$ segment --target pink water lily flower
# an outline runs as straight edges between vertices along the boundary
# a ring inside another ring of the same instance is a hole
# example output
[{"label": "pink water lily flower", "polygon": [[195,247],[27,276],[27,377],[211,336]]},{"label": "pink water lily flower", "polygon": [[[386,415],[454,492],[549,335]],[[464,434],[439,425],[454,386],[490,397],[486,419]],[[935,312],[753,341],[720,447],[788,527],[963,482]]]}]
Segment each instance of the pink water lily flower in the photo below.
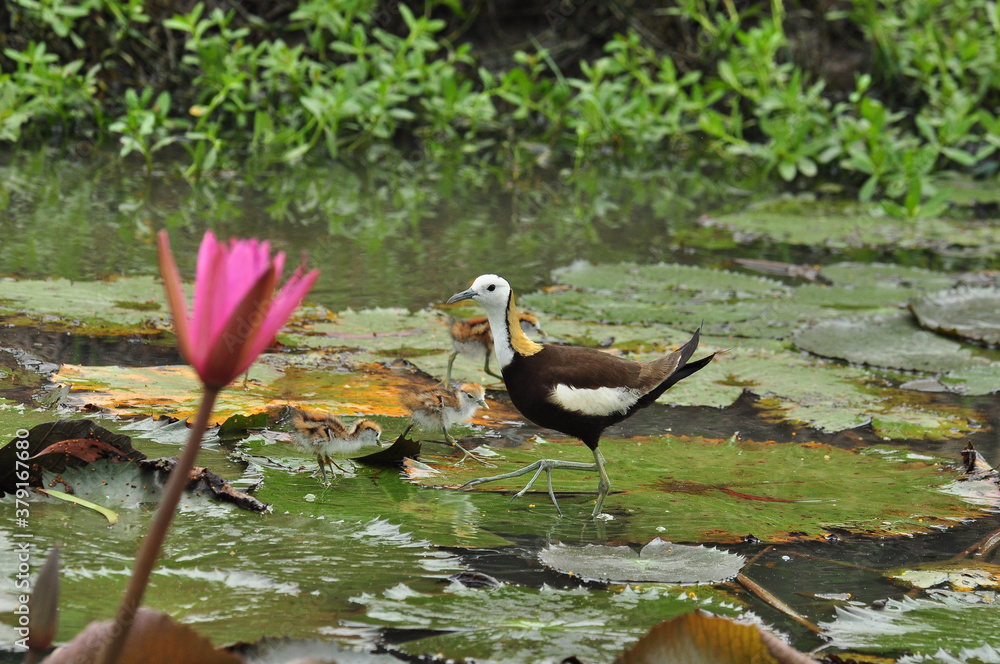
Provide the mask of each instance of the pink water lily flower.
[{"label": "pink water lily flower", "polygon": [[194,368],[207,388],[222,389],[250,367],[256,358],[272,341],[319,276],[319,270],[305,271],[302,266],[298,267],[276,296],[274,287],[284,268],[285,254],[281,251],[271,258],[269,242],[255,239],[219,242],[211,230],[205,233],[198,254],[193,305],[190,316],[178,270],[170,249],[166,231],[160,231],[158,238],[159,261],[181,355]]}]

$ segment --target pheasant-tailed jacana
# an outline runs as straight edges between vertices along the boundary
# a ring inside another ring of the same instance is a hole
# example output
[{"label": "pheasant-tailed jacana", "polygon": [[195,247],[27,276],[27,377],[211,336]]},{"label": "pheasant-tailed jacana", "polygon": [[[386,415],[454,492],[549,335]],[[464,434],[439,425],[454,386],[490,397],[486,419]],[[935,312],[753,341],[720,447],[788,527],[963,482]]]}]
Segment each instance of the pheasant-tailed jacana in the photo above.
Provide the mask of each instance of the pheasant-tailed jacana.
[{"label": "pheasant-tailed jacana", "polygon": [[598,446],[602,432],[609,426],[623,420],[654,401],[675,383],[703,368],[713,359],[714,354],[688,364],[699,343],[700,329],[680,348],[665,356],[646,362],[639,362],[580,347],[539,344],[529,339],[521,330],[510,284],[498,275],[488,274],[477,278],[470,288],[452,296],[447,303],[470,299],[480,302],[485,308],[494,340],[494,348],[511,401],[526,418],[538,425],[577,437],[593,451],[595,464],[549,459],[543,459],[511,473],[471,480],[464,487],[536,472],[525,488],[513,497],[523,496],[543,471],[547,474],[549,494],[558,512],[562,514],[552,489],[551,469],[595,471],[599,474],[598,495],[592,516],[599,515],[610,487],[603,456]]},{"label": "pheasant-tailed jacana", "polygon": [[[484,358],[483,372],[496,378],[503,378],[489,368],[490,358],[493,353],[493,341],[487,317],[476,317],[464,320],[458,319],[453,320],[448,328],[452,341],[452,352],[449,357],[444,385],[450,385],[453,364],[457,356],[461,354],[475,359]],[[527,312],[518,312],[521,329],[528,334],[534,332],[542,333],[537,317]]]},{"label": "pheasant-tailed jacana", "polygon": [[293,408],[291,421],[293,441],[307,451],[315,454],[324,482],[328,481],[324,467],[327,462],[338,468],[341,472],[346,474],[345,470],[333,460],[334,456],[343,458],[354,456],[371,448],[382,448],[380,439],[381,427],[372,420],[362,419],[355,421],[349,428],[337,417],[323,412],[298,408]]},{"label": "pheasant-tailed jacana", "polygon": [[426,429],[439,429],[443,432],[446,442],[463,452],[462,462],[470,457],[480,460],[477,456],[457,444],[447,430],[454,424],[466,421],[472,417],[479,408],[488,408],[485,398],[485,391],[482,385],[475,383],[466,383],[455,389],[442,386],[435,386],[404,392],[401,400],[403,406],[410,410],[412,422],[402,434],[404,438],[414,424]]}]

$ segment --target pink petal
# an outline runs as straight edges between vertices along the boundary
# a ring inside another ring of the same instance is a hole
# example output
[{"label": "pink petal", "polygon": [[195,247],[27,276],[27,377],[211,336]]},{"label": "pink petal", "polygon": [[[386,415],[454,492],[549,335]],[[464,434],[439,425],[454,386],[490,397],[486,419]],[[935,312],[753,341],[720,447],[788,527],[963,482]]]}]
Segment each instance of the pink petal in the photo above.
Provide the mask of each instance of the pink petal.
[{"label": "pink petal", "polygon": [[174,259],[170,250],[168,233],[162,229],[158,234],[158,258],[165,289],[173,320],[174,328],[181,354],[187,362],[192,363],[192,344],[190,334],[190,323],[187,310],[187,304],[179,272]]},{"label": "pink petal", "polygon": [[266,319],[275,283],[274,269],[270,268],[253,284],[242,300],[238,302],[216,338],[212,339],[202,364],[195,367],[202,381],[209,387],[223,388],[247,368],[256,354],[249,361],[243,360],[259,335],[261,325]]},{"label": "pink petal", "polygon": [[261,325],[255,338],[248,344],[247,355],[243,360],[243,366],[239,372],[246,371],[256,358],[274,339],[277,333],[286,322],[292,313],[299,305],[319,276],[319,270],[314,269],[303,275],[304,267],[300,266],[284,285],[279,293],[274,297],[266,318]]}]

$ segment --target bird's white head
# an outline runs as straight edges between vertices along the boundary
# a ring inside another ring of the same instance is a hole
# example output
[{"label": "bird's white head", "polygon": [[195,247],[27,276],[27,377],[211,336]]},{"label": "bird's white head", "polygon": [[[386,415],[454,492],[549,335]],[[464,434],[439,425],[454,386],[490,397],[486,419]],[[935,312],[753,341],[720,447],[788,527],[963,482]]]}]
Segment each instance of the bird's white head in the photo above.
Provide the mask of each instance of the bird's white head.
[{"label": "bird's white head", "polygon": [[516,353],[522,356],[530,356],[542,350],[541,345],[529,339],[522,329],[514,304],[510,284],[503,278],[494,274],[487,274],[477,277],[470,288],[454,295],[448,300],[449,304],[470,299],[480,302],[486,311],[494,341],[494,349],[501,368],[508,367]]},{"label": "bird's white head", "polygon": [[504,278],[494,274],[486,274],[478,277],[468,289],[454,295],[448,300],[449,304],[464,300],[472,299],[481,303],[488,313],[495,312],[506,312],[511,293],[511,288],[509,284]]}]

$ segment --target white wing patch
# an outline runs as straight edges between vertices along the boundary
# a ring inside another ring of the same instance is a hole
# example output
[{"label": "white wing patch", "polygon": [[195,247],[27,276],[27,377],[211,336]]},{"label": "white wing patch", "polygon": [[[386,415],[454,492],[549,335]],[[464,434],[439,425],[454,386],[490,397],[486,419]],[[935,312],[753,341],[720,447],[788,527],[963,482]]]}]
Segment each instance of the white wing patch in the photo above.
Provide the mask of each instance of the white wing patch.
[{"label": "white wing patch", "polygon": [[629,387],[602,387],[593,389],[577,388],[563,384],[559,384],[552,390],[552,398],[554,402],[565,409],[593,416],[603,416],[615,414],[624,414],[637,402],[641,395],[639,391]]}]

